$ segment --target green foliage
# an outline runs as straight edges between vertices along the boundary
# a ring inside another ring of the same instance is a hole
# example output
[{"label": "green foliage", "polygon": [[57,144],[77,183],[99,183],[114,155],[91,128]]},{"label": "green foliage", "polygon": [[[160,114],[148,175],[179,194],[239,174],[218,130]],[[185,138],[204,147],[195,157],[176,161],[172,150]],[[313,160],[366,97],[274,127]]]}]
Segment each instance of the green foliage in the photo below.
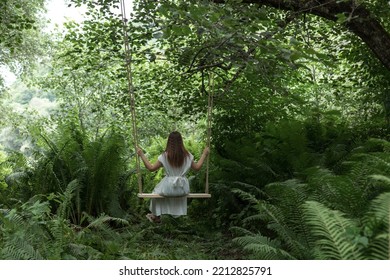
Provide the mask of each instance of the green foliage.
[{"label": "green foliage", "polygon": [[[45,44],[44,37],[40,32],[42,28],[42,23],[39,15],[45,10],[45,0],[32,0],[27,2],[19,0],[9,0],[7,1],[0,1],[0,18],[2,19],[0,23],[0,49],[2,50],[0,58],[0,66],[2,66],[2,70],[4,70],[3,66],[6,66],[5,69],[14,71],[16,75],[19,74],[31,67],[35,63],[38,56],[43,55],[42,48]],[[4,78],[3,73],[1,73],[0,80],[0,89],[2,89],[3,79]]]},{"label": "green foliage", "polygon": [[390,259],[390,242],[389,244],[390,236],[389,218],[390,216],[390,193],[388,192],[380,195],[372,201],[372,205],[369,210],[363,221],[367,225],[364,229],[366,235],[371,245],[366,250],[368,255],[370,259]]},{"label": "green foliage", "polygon": [[[53,238],[60,237],[61,239],[64,232],[60,231],[56,224],[48,224],[46,221],[50,214],[50,207],[48,202],[41,202],[35,197],[28,202],[20,205],[16,208],[10,210],[6,210],[1,217],[2,227],[1,243],[2,243],[1,259],[43,259],[46,252],[52,250],[59,250],[56,247],[48,248],[44,241],[39,239],[44,239],[49,240],[52,234],[55,232],[61,234],[58,236],[52,236]],[[49,253],[54,255],[54,252]]]},{"label": "green foliage", "polygon": [[388,259],[390,250],[389,245],[389,192],[380,195],[370,202],[370,207],[361,219],[362,223],[358,225],[355,220],[346,218],[344,214],[338,211],[329,209],[317,202],[305,202],[306,214],[307,222],[311,227],[312,234],[318,239],[315,241],[316,249],[316,258],[321,259]]},{"label": "green foliage", "polygon": [[[267,258],[276,259],[285,258],[308,259],[387,259],[389,250],[388,240],[389,232],[388,218],[389,206],[389,187],[388,172],[389,164],[388,141],[371,140],[349,156],[349,160],[342,163],[349,167],[344,169],[342,174],[334,174],[328,170],[317,168],[313,173],[313,169],[308,170],[305,183],[295,180],[290,180],[280,183],[267,184],[261,197],[241,195],[250,205],[254,212],[246,211],[246,215],[238,231],[242,235],[234,240],[252,254],[254,258]],[[242,190],[237,193],[242,194]]]},{"label": "green foliage", "polygon": [[[46,195],[65,192],[66,202],[72,206],[66,208],[68,212],[64,218],[71,218],[72,222],[77,224],[81,223],[82,212],[95,216],[105,213],[120,217],[128,206],[126,199],[128,191],[126,185],[131,172],[126,170],[127,160],[125,153],[127,146],[123,136],[113,130],[108,131],[105,135],[94,140],[85,134],[78,128],[71,124],[67,126],[59,127],[57,131],[49,136],[40,135],[44,141],[40,151],[35,154],[36,161],[31,169],[18,174],[12,174],[9,178],[11,185],[19,188],[25,192],[24,197],[30,197],[34,194],[42,194]],[[32,173],[26,177],[27,173]],[[31,188],[26,188],[27,184]],[[63,214],[66,209],[62,209]]]},{"label": "green foliage", "polygon": [[238,237],[233,240],[243,247],[243,249],[252,253],[252,258],[265,259],[272,259],[276,260],[279,259],[283,260],[296,259],[286,251],[281,248],[281,244],[276,240],[272,240],[269,238],[258,234],[254,235],[246,235],[242,237]]},{"label": "green foliage", "polygon": [[[303,225],[303,210],[298,206],[305,201],[305,194],[301,191],[305,186],[296,181],[288,181],[280,184],[270,184],[268,190],[265,190],[265,194],[270,198],[269,202],[265,200],[259,200],[253,196],[250,201],[254,212],[250,212],[242,218],[242,225],[249,230],[250,234],[249,239],[246,234],[234,239],[236,242],[245,244],[245,249],[251,253],[253,258],[272,259],[312,259],[310,246],[308,238],[308,228]],[[241,227],[232,227],[233,231],[242,231]],[[268,251],[272,248],[273,254]]]},{"label": "green foliage", "polygon": [[337,168],[339,163],[347,156],[349,152],[358,140],[353,138],[354,133],[346,128],[346,124],[341,124],[334,126],[329,124],[325,115],[324,120],[318,121],[307,120],[303,121],[294,120],[282,121],[276,123],[270,122],[266,124],[264,129],[258,132],[253,132],[237,138],[231,138],[227,140],[219,142],[216,147],[220,157],[217,157],[219,169],[219,176],[231,182],[238,181],[261,187],[271,182],[287,180],[294,177],[303,178],[305,173],[310,166],[328,166],[333,168]]},{"label": "green foliage", "polygon": [[336,259],[340,260],[355,259],[361,259],[361,248],[359,248],[359,244],[352,239],[355,235],[356,223],[349,219],[344,217],[344,216],[340,211],[331,210],[317,202],[307,201],[304,206],[304,211],[305,209],[307,223],[311,230],[314,240],[314,255],[316,259]]},{"label": "green foliage", "polygon": [[[30,260],[45,259],[104,259],[123,258],[119,248],[119,244],[123,244],[127,235],[121,235],[111,225],[121,226],[128,225],[128,221],[117,218],[110,217],[106,215],[102,215],[97,218],[86,215],[83,216],[86,222],[86,226],[82,228],[71,224],[63,216],[62,210],[57,213],[52,213],[50,199],[59,204],[58,209],[65,209],[71,207],[65,198],[70,195],[66,193],[62,195],[45,198],[36,196],[26,203],[20,204],[11,209],[4,210],[0,218],[1,226],[0,242],[2,249],[0,253],[0,259]],[[132,242],[130,246],[135,246]]]},{"label": "green foliage", "polygon": [[[176,219],[163,216],[163,224],[158,226],[153,225],[145,218],[141,216],[132,217],[130,221],[105,215],[94,217],[84,213],[82,218],[84,226],[74,225],[62,216],[72,207],[69,203],[74,187],[69,186],[65,192],[55,195],[34,197],[26,203],[18,203],[13,209],[2,209],[0,219],[0,259],[77,259],[82,260],[95,259],[218,259],[241,258],[242,252],[227,241],[227,237],[214,232],[210,232],[209,228],[196,226],[196,222],[192,222],[187,218]],[[52,205],[56,203],[57,212],[53,213]]]},{"label": "green foliage", "polygon": [[[0,164],[0,174],[8,173],[8,165],[13,169],[1,185],[0,259],[205,259],[228,258],[284,259],[389,259],[389,143],[385,140],[366,140],[371,136],[388,140],[389,104],[389,73],[357,39],[340,27],[341,15],[337,24],[306,14],[292,14],[272,8],[232,1],[222,4],[206,1],[136,1],[125,27],[130,37],[132,81],[136,97],[139,142],[153,162],[164,149],[166,134],[175,128],[185,133],[186,147],[198,158],[204,146],[207,97],[214,82],[215,105],[213,113],[212,156],[210,176],[212,198],[208,200],[189,200],[189,216],[178,219],[164,217],[162,226],[149,225],[137,208],[133,156],[125,139],[130,138],[130,111],[122,24],[116,0],[72,0],[70,5],[87,5],[84,23],[67,22],[64,36],[54,41],[52,62],[41,78],[33,77],[38,87],[56,96],[60,108],[51,122],[32,117],[2,118],[3,122],[18,127],[18,138],[32,136],[31,154],[9,153],[6,165]],[[40,7],[40,1],[34,1],[23,7],[12,1],[1,13],[12,12],[0,26],[0,45],[5,51],[0,63],[16,60],[33,47],[25,47],[26,32],[34,34],[35,18],[22,12]],[[382,1],[370,1],[364,4],[380,18],[384,28],[390,27]],[[155,174],[143,173],[144,189],[149,192],[163,176],[161,171]],[[205,170],[190,176],[192,191],[203,192]],[[15,101],[26,103],[36,92],[27,90],[22,97],[16,88]],[[2,26],[9,19],[17,19],[13,25]],[[234,243],[230,234],[227,227],[235,234]]]},{"label": "green foliage", "polygon": [[0,148],[0,191],[2,191],[3,192],[7,186],[5,180],[6,176],[11,172],[11,169],[9,165],[6,161],[7,158],[5,153],[1,150],[1,145]]}]

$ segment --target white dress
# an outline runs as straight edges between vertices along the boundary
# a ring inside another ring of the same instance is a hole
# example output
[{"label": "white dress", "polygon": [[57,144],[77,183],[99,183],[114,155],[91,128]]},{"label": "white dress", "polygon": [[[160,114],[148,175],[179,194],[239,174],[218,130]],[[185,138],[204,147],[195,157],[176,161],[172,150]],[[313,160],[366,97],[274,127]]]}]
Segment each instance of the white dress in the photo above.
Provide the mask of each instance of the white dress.
[{"label": "white dress", "polygon": [[[189,154],[181,167],[172,167],[169,163],[167,159],[166,153],[162,153],[158,158],[164,168],[166,176],[157,184],[152,193],[154,193],[166,196],[165,198],[152,199],[150,205],[150,210],[154,215],[159,216],[163,214],[169,214],[176,217],[176,216],[187,215],[187,199],[185,196],[181,197],[177,197],[181,195],[185,195],[189,193],[189,180],[185,177],[191,167],[193,159],[193,155]],[[176,197],[168,197],[170,196],[176,196]]]}]

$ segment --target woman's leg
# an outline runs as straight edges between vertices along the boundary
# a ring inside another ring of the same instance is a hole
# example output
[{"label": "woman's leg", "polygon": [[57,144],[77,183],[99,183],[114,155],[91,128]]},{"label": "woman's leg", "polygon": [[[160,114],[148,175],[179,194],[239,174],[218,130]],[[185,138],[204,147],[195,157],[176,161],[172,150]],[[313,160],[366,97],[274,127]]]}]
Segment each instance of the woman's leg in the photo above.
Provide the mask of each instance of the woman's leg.
[{"label": "woman's leg", "polygon": [[146,217],[150,222],[159,223],[161,222],[161,220],[160,216],[157,216],[152,213],[150,213],[146,215]]},{"label": "woman's leg", "polygon": [[149,221],[158,223],[161,222],[161,216],[160,218],[161,213],[156,213],[162,211],[159,211],[160,207],[159,205],[159,201],[156,199],[151,199],[150,205],[149,210],[150,208],[151,213],[147,214],[147,217]]}]

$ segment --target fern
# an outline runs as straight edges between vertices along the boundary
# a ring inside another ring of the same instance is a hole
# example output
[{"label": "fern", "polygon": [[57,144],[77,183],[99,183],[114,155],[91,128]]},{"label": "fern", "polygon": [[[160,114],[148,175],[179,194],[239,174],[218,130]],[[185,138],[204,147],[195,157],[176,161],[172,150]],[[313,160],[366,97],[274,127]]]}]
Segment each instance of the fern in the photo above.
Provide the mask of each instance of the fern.
[{"label": "fern", "polygon": [[15,237],[7,240],[5,245],[3,249],[1,251],[2,258],[6,259],[19,260],[42,260],[43,258],[39,252],[39,251],[34,248],[27,240],[18,236]]},{"label": "fern", "polygon": [[331,172],[330,170],[317,167],[307,170],[308,177],[307,178],[309,194],[308,199],[320,202],[330,208],[339,210],[342,212],[347,214],[352,217],[360,217],[367,209],[369,201],[369,189],[366,187],[369,182],[366,171],[359,163],[353,165],[354,171],[346,175],[337,175]]},{"label": "fern", "polygon": [[283,244],[285,249],[287,250],[297,258],[301,259],[305,259],[310,258],[311,251],[308,245],[306,236],[302,233],[306,231],[305,228],[305,224],[303,223],[298,226],[296,225],[300,218],[300,216],[293,217],[287,216],[281,208],[274,205],[263,203],[262,208],[268,216],[268,221],[267,228],[271,230],[277,234],[278,238]]},{"label": "fern", "polygon": [[70,185],[64,194],[51,196],[50,199],[59,203],[58,211],[58,215],[50,214],[49,201],[41,201],[45,197],[34,197],[28,202],[18,205],[16,208],[3,210],[0,216],[0,225],[1,229],[0,242],[1,246],[0,255],[0,259],[29,259],[33,260],[38,259],[83,259],[124,258],[119,254],[123,250],[121,246],[127,243],[135,248],[137,240],[129,241],[128,235],[123,235],[118,232],[119,229],[123,229],[129,225],[126,220],[105,215],[95,218],[87,214],[82,215],[87,227],[80,227],[70,224],[68,220],[62,218],[67,215],[63,212],[68,206],[75,186]]},{"label": "fern", "polygon": [[370,209],[363,218],[363,223],[370,231],[369,237],[370,241],[369,246],[367,249],[367,257],[371,259],[390,259],[390,226],[389,228],[390,220],[390,192],[379,195],[376,199],[374,199],[371,203]]},{"label": "fern", "polygon": [[69,226],[68,222],[66,220],[60,219],[56,217],[47,222],[47,231],[50,233],[47,242],[47,244],[43,244],[43,250],[45,254],[48,259],[61,259],[63,254],[66,250],[69,241],[65,236],[72,236]]},{"label": "fern", "polygon": [[41,203],[37,200],[33,198],[28,202],[21,205],[17,208],[7,211],[5,216],[1,216],[3,237],[3,248],[0,253],[1,258],[10,259],[21,259],[25,260],[32,259],[43,259],[37,243],[36,237],[43,233],[39,223],[42,223],[42,219],[48,212],[48,203]]},{"label": "fern", "polygon": [[356,223],[350,219],[346,218],[344,214],[339,211],[333,210],[330,209],[318,202],[312,201],[307,201],[304,206],[305,212],[305,218],[307,223],[310,227],[312,233],[315,238],[314,245],[316,249],[315,254],[318,259],[337,259],[341,260],[354,259],[362,259],[362,252],[357,243],[353,242],[349,232],[357,227]]},{"label": "fern", "polygon": [[129,223],[126,220],[118,218],[112,217],[106,216],[108,215],[103,214],[97,218],[96,219],[86,214],[85,214],[87,219],[89,220],[89,223],[86,229],[90,228],[107,229],[108,229],[107,224],[109,222],[115,222],[119,224],[126,225]]},{"label": "fern", "polygon": [[[52,193],[61,193],[66,196],[62,198],[66,202],[61,209],[56,209],[57,204],[53,204],[53,213],[58,213],[63,217],[70,218],[73,223],[80,224],[82,213],[86,212],[93,216],[97,216],[104,212],[110,215],[124,215],[125,211],[121,208],[124,202],[120,200],[119,191],[123,191],[125,184],[120,180],[129,178],[123,175],[128,173],[126,169],[126,162],[124,156],[126,148],[126,144],[122,136],[110,129],[98,139],[92,139],[73,124],[67,124],[59,126],[56,132],[49,136],[41,135],[45,146],[37,153],[37,160],[32,169],[32,176],[27,178],[34,194],[41,194],[48,195]],[[9,179],[17,178],[16,173]]]},{"label": "fern", "polygon": [[258,212],[267,214],[269,216],[265,220],[268,224],[266,227],[277,233],[278,238],[282,240],[285,245],[295,257],[302,259],[306,259],[311,257],[311,251],[308,245],[309,243],[310,233],[303,218],[303,210],[301,206],[308,196],[307,185],[298,180],[295,179],[282,182],[271,183],[266,186],[265,191],[269,197],[266,203],[259,203],[260,209],[259,207]]},{"label": "fern", "polygon": [[281,243],[276,240],[271,240],[270,238],[263,236],[259,234],[249,235],[235,238],[232,240],[237,243],[245,249],[253,254],[253,258],[258,259],[296,259],[286,251],[281,248]]},{"label": "fern", "polygon": [[257,204],[258,202],[258,201],[254,195],[248,192],[238,189],[233,189],[232,192],[242,199],[251,204]]},{"label": "fern", "polygon": [[[278,202],[280,199],[280,206],[276,201],[272,204],[258,199],[243,191],[234,191],[242,198],[249,202],[255,213],[242,219],[242,224],[253,230],[249,232],[255,231],[257,225],[259,231],[271,233],[277,236],[277,239],[270,239],[263,245],[268,249],[271,243],[274,247],[278,243],[278,249],[289,253],[288,258],[299,259],[306,259],[310,258],[310,250],[308,244],[306,233],[307,233],[306,224],[301,221],[302,215],[295,215],[301,212],[300,205],[304,200],[304,196],[301,196],[294,188],[302,187],[296,182],[290,181],[285,184],[281,183],[270,185],[267,187],[272,190],[271,196],[268,200],[273,201],[273,193],[278,193],[279,197],[274,195]],[[241,241],[245,240],[249,243],[245,244],[246,249],[253,245],[253,250],[262,248],[258,243],[264,239],[259,239],[258,242],[250,245],[249,241],[255,241],[251,238],[245,239],[246,237],[254,235],[263,235],[259,233],[251,233],[250,235],[246,234],[236,240]],[[287,255],[279,252],[278,256]],[[289,196],[290,200],[282,200]],[[271,257],[276,259],[276,254]],[[262,226],[267,228],[262,230]],[[283,204],[282,201],[288,202]],[[239,242],[242,246],[243,242]],[[294,201],[298,204],[293,204]],[[297,195],[294,195],[295,191]]]},{"label": "fern", "polygon": [[72,205],[72,200],[76,191],[80,186],[79,181],[76,179],[69,183],[65,191],[60,197],[61,202],[58,208],[57,213],[61,219],[65,219],[69,217],[69,211],[71,211]]},{"label": "fern", "polygon": [[370,175],[369,177],[376,181],[381,182],[382,182],[390,188],[390,178],[386,176],[377,174],[373,174],[375,175]]},{"label": "fern", "polygon": [[[388,192],[389,193],[384,193],[380,195],[375,199],[371,202],[371,205],[370,209],[367,214],[369,216],[373,216],[384,223],[385,227],[389,228],[390,207],[390,193]],[[390,178],[387,177],[388,181]]]}]

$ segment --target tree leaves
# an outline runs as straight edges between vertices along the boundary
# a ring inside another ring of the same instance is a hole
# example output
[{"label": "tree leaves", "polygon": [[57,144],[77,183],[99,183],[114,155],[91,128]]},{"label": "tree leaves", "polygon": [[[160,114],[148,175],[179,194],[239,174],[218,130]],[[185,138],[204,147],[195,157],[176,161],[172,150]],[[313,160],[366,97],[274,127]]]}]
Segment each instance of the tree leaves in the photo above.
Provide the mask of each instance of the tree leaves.
[{"label": "tree leaves", "polygon": [[[39,14],[44,11],[44,5],[45,1],[41,0],[22,1],[18,0],[0,1],[0,18],[2,19],[0,23],[0,50],[1,48],[0,63],[1,66],[6,65],[11,71],[15,71],[15,74],[19,74],[25,70],[30,69],[34,63],[38,55],[42,54],[42,45],[44,45],[44,36],[40,33],[42,25]],[[1,81],[4,77],[0,77]]]}]

